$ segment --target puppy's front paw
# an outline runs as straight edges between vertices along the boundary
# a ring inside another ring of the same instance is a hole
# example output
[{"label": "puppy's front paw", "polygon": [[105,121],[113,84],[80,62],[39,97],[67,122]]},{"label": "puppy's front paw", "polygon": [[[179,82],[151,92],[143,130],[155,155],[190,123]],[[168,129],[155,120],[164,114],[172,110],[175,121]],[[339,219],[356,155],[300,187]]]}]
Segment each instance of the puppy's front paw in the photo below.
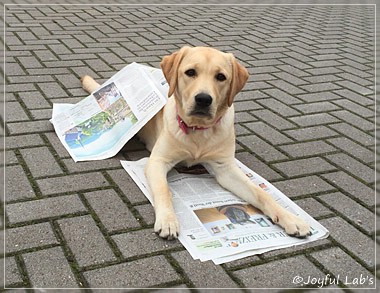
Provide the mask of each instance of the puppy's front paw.
[{"label": "puppy's front paw", "polygon": [[156,219],[154,227],[154,231],[161,237],[170,240],[177,238],[179,233],[179,224],[177,218],[174,214],[167,214],[162,216],[158,215],[157,214]]},{"label": "puppy's front paw", "polygon": [[288,235],[293,236],[299,238],[304,238],[311,235],[312,234],[310,228],[309,224],[301,218],[287,211],[280,214],[275,221],[276,222],[285,229],[285,231]]}]

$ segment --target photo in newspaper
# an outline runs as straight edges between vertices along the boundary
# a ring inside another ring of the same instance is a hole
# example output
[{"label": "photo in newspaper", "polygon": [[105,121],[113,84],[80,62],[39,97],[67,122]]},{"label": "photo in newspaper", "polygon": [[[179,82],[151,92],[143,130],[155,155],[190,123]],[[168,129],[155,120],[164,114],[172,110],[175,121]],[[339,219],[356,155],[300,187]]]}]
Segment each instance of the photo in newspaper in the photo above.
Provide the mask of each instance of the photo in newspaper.
[{"label": "photo in newspaper", "polygon": [[136,63],[132,63],[118,72],[90,95],[76,104],[53,104],[52,122],[59,138],[72,157],[74,161],[95,160],[108,158],[114,156],[125,144],[130,139],[166,104],[168,86],[161,70]]},{"label": "photo in newspaper", "polygon": [[259,225],[256,227],[271,227],[275,224],[267,217],[263,216],[262,212],[251,205],[247,204],[229,204],[216,207],[199,209],[194,211],[195,214],[211,236],[219,236],[227,234],[231,231],[238,233],[252,228],[251,225]]},{"label": "photo in newspaper", "polygon": [[[253,182],[266,190],[278,203],[291,212],[304,218],[312,227],[312,235],[304,240],[288,236],[285,231],[259,210],[223,188],[217,183],[209,168],[197,166],[190,169],[182,168],[174,168],[168,175],[168,182],[173,198],[173,205],[180,224],[180,233],[178,238],[194,259],[200,259],[201,261],[212,260],[215,264],[219,264],[267,251],[306,243],[327,237],[329,233],[326,229],[270,183],[237,160],[237,164]],[[154,205],[144,173],[144,168],[148,158],[144,158],[136,162],[120,161],[124,168],[140,188],[151,203]]]}]

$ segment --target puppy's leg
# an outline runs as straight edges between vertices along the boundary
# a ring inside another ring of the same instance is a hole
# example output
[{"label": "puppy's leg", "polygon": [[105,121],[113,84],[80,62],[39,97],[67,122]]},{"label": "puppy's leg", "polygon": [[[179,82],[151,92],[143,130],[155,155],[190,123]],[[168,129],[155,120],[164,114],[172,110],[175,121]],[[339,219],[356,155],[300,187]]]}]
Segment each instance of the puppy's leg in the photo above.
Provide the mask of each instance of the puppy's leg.
[{"label": "puppy's leg", "polygon": [[169,188],[167,180],[167,173],[174,165],[171,164],[151,156],[147,164],[145,171],[146,177],[153,196],[155,213],[156,221],[155,219],[154,231],[159,234],[160,237],[169,239],[177,238],[179,231],[179,224],[173,208],[172,199],[172,195]]},{"label": "puppy's leg", "polygon": [[302,238],[311,235],[310,227],[304,220],[281,207],[270,195],[261,188],[252,183],[248,177],[239,169],[234,160],[230,160],[222,163],[211,162],[210,164],[215,172],[216,178],[220,185],[259,209],[276,223],[284,228],[287,234]]}]

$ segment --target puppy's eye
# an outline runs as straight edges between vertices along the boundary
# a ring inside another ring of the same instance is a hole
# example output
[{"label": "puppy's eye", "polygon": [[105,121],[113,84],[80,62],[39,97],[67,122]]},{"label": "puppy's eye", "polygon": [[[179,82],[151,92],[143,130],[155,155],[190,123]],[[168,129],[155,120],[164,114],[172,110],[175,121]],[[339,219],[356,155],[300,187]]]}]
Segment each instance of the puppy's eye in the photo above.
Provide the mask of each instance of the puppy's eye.
[{"label": "puppy's eye", "polygon": [[226,80],[226,76],[224,74],[220,73],[219,73],[216,75],[216,79],[219,81],[225,81]]},{"label": "puppy's eye", "polygon": [[189,77],[194,77],[196,75],[196,71],[193,69],[189,69],[185,71],[185,74]]}]

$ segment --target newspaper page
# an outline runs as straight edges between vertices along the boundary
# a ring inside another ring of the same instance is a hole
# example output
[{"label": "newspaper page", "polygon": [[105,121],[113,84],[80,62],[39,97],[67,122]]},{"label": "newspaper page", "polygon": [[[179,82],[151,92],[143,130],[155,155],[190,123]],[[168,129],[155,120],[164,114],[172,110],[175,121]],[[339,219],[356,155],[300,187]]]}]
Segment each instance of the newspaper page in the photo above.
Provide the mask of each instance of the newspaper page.
[{"label": "newspaper page", "polygon": [[[237,160],[237,164],[250,179],[256,184],[267,191],[283,207],[306,220],[312,228],[312,235],[304,239],[289,237],[282,228],[275,224],[259,210],[223,188],[218,184],[207,165],[190,168],[183,168],[177,167],[168,173],[168,183],[173,196],[173,205],[180,224],[180,230],[179,239],[194,259],[198,259],[202,261],[211,260],[216,264],[220,264],[252,255],[276,249],[303,244],[327,237],[329,233],[326,229],[281,192],[266,180]],[[154,205],[144,173],[145,164],[149,159],[145,158],[135,162],[127,161],[121,161],[122,165],[143,192],[150,202]]]},{"label": "newspaper page", "polygon": [[136,63],[132,63],[121,70],[108,80],[97,90],[77,104],[54,104],[51,122],[60,140],[75,161],[96,160],[112,157],[167,103],[168,85],[161,70]]}]

